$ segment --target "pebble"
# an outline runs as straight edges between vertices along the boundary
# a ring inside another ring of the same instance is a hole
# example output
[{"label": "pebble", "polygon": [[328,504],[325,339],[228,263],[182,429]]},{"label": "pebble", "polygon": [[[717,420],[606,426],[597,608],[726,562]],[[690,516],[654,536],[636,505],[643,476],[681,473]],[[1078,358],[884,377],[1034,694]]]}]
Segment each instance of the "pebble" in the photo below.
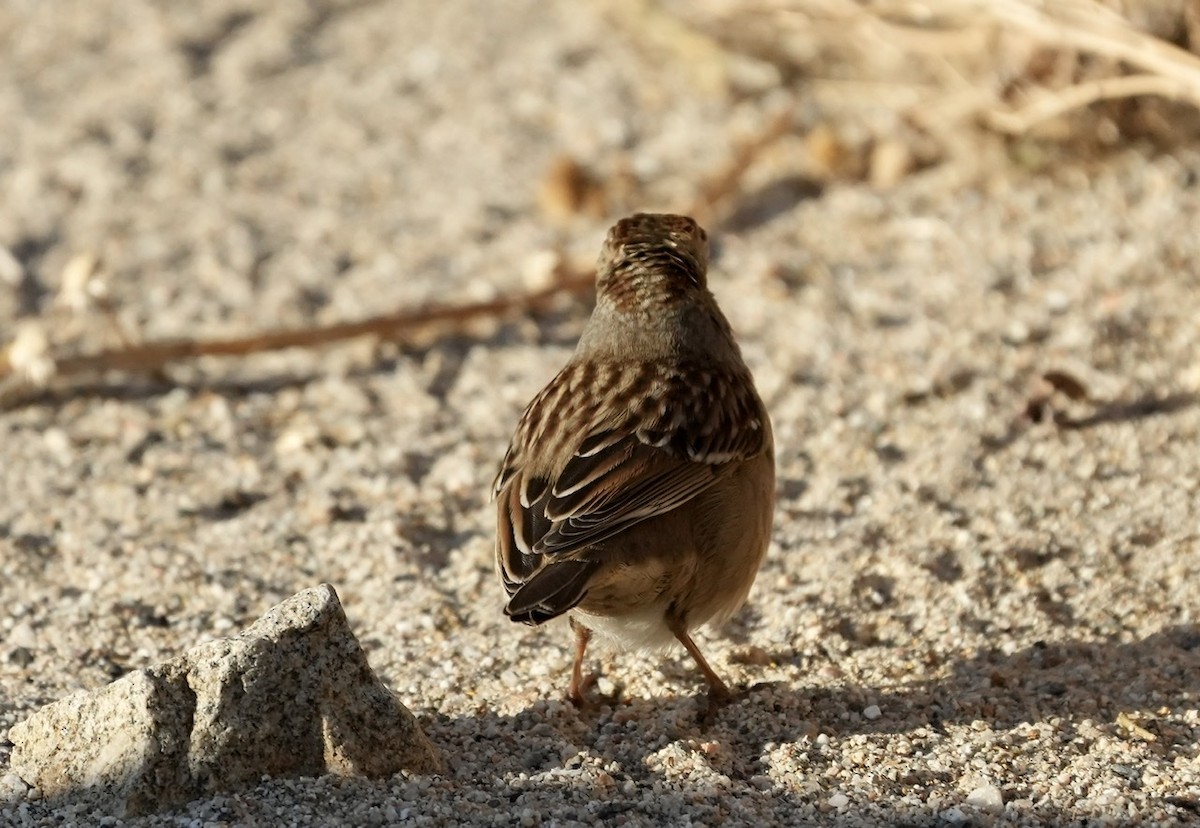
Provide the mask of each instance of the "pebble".
[{"label": "pebble", "polygon": [[945,822],[952,824],[959,824],[967,821],[967,815],[963,810],[957,807],[952,807],[941,812],[939,816]]},{"label": "pebble", "polygon": [[976,788],[969,793],[966,800],[967,804],[971,805],[981,810],[990,811],[996,811],[1003,810],[1004,804],[1002,790],[993,784],[985,784]]}]

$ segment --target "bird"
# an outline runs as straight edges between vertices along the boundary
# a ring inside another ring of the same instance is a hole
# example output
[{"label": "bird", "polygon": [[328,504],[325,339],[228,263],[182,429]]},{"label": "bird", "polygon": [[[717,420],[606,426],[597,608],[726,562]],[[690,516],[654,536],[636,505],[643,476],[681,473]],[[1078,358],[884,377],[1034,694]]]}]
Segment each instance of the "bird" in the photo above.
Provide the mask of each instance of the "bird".
[{"label": "bird", "polygon": [[771,422],[729,324],[708,287],[708,236],[696,220],[683,215],[639,213],[619,220],[607,233],[596,267],[596,303],[570,360],[523,411],[494,482],[492,492],[497,508],[496,568],[509,600],[503,612],[513,621],[536,626],[567,614],[576,638],[567,699],[583,708],[596,675],[582,673],[586,650],[595,632],[622,649],[663,649],[678,641],[694,660],[716,703],[736,696],[707,661],[691,635],[700,625],[727,620],[745,602],[769,546],[774,508],[775,466]]}]

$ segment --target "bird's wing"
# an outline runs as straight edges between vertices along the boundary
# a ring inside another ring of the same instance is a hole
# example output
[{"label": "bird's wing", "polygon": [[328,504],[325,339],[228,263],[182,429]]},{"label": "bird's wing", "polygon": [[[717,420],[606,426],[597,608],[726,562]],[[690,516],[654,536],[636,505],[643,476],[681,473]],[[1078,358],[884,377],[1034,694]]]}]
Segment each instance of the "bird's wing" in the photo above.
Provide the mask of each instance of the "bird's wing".
[{"label": "bird's wing", "polygon": [[[560,375],[532,404],[522,419],[494,487],[498,501],[497,564],[510,596],[534,587],[543,592],[551,581],[563,599],[574,599],[560,613],[581,600],[587,587],[578,565],[559,572],[555,565],[567,561],[591,561],[586,550],[642,521],[678,508],[713,484],[731,464],[762,452],[765,439],[765,412],[745,372],[687,369],[669,371],[650,365],[642,373],[659,372],[625,390],[631,405],[613,416],[611,402],[602,410],[579,407],[574,415],[548,419],[546,410],[568,397],[554,395],[554,386],[571,384]],[[545,470],[530,458],[534,450],[567,458]],[[546,421],[541,428],[528,428],[528,420],[539,417]]]}]

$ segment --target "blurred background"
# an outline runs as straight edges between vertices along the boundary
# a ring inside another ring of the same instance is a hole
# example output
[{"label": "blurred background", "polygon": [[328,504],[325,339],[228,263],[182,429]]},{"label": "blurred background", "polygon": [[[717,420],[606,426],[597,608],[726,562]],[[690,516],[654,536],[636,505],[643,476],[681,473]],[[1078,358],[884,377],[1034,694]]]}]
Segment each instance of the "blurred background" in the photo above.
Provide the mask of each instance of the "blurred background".
[{"label": "blurred background", "polygon": [[881,192],[915,174],[941,168],[948,189],[1002,175],[1097,163],[1124,147],[1153,155],[1194,143],[1200,99],[1200,13],[1192,0],[856,2],[852,0],[591,0],[581,3],[460,3],[314,0],[287,4],[226,0],[191,6],[147,0],[45,3],[9,0],[0,6],[0,315],[9,340],[15,321],[59,310],[54,339],[85,333],[68,311],[102,299],[120,324],[100,334],[144,338],[221,333],[349,319],[438,299],[477,299],[544,279],[564,252],[588,261],[605,226],[635,208],[687,210],[737,231],[776,219],[830,185],[862,183]]}]

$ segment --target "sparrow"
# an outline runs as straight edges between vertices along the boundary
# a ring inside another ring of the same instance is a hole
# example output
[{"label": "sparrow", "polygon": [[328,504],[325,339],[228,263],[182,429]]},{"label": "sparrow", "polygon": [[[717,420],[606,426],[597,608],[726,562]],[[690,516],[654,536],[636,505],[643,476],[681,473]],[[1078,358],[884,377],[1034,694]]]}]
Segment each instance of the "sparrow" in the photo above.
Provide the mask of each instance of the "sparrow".
[{"label": "sparrow", "polygon": [[692,217],[666,214],[637,214],[620,220],[609,230],[596,267],[596,304],[570,361],[525,408],[492,487],[497,509],[496,568],[509,598],[505,612],[513,621],[536,626],[566,614],[575,633],[575,653],[567,698],[582,707],[595,674],[584,679],[582,662],[594,632],[625,648],[662,648],[678,640],[695,661],[715,701],[729,700],[733,693],[704,657],[690,634],[700,625],[727,620],[746,599],[768,548],[774,507],[775,476],[772,425],[728,323],[707,285],[708,236]]}]

